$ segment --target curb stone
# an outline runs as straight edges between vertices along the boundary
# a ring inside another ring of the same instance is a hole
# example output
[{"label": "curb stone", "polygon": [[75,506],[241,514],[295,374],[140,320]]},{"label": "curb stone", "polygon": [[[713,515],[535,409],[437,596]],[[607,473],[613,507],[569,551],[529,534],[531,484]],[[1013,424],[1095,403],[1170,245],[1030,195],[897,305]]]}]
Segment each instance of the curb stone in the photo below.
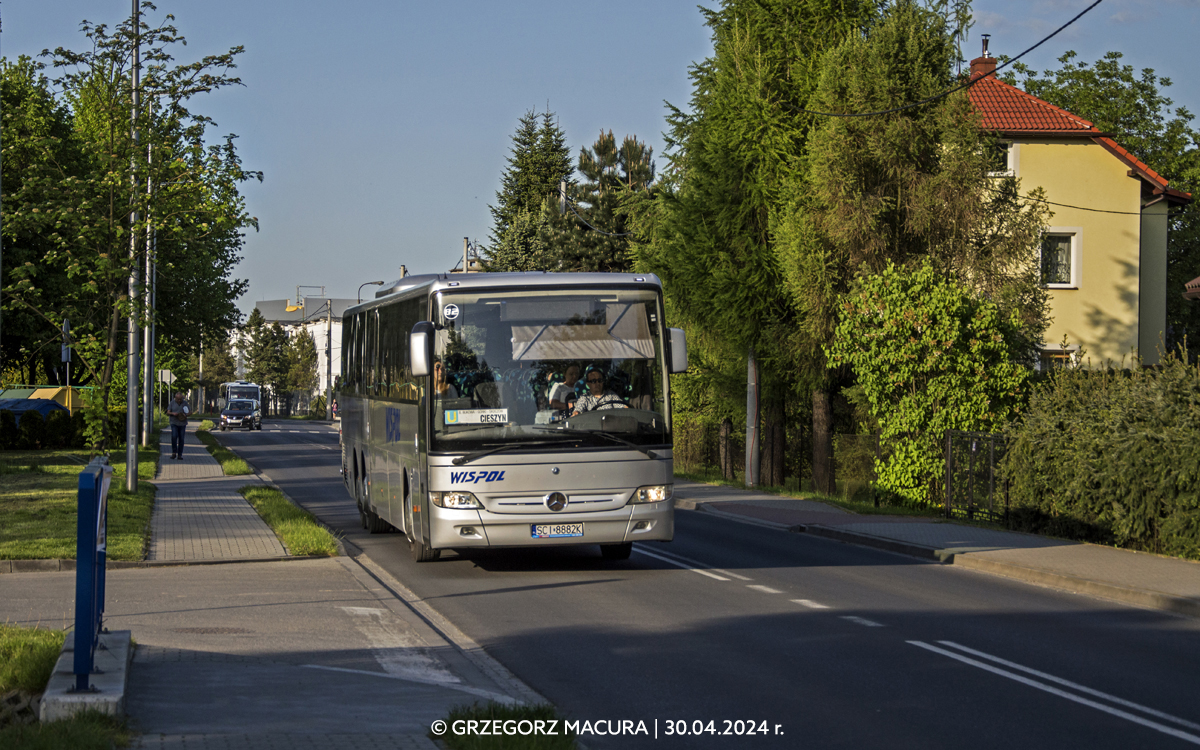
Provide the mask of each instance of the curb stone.
[{"label": "curb stone", "polygon": [[1051,571],[983,558],[971,553],[962,553],[816,524],[788,526],[784,524],[756,519],[722,511],[704,502],[677,500],[674,507],[716,515],[736,522],[823,537],[833,540],[886,551],[1020,581],[1026,583],[1188,617],[1200,619],[1200,599],[1188,598],[1150,590],[1140,590]]}]

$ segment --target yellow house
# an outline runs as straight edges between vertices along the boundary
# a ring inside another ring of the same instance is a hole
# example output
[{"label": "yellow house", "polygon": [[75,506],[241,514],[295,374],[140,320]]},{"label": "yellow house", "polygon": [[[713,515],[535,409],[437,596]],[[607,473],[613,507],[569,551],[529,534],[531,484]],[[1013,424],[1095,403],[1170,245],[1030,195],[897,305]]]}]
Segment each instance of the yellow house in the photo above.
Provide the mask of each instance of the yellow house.
[{"label": "yellow house", "polygon": [[1089,122],[988,75],[995,70],[996,59],[985,56],[971,61],[971,77],[980,79],[969,89],[970,100],[983,117],[983,127],[997,135],[1003,147],[1003,172],[1019,178],[1023,194],[1042,187],[1053,215],[1044,235],[1041,252],[1042,281],[1049,289],[1052,319],[1043,348],[1043,364],[1074,357],[1081,347],[1094,365],[1125,360],[1127,367],[1135,353],[1147,364],[1157,363],[1166,328],[1168,211],[1171,206],[1190,203],[1192,195],[1170,188],[1167,181]]}]

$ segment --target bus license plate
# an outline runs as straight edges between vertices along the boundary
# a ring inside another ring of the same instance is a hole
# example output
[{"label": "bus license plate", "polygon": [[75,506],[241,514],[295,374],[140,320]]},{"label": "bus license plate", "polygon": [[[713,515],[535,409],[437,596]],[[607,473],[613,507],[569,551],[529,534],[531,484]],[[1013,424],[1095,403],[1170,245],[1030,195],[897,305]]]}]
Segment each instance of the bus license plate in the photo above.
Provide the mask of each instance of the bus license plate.
[{"label": "bus license plate", "polygon": [[548,538],[579,537],[583,536],[584,523],[568,523],[564,524],[547,524],[543,525],[535,524],[531,524],[532,538]]}]

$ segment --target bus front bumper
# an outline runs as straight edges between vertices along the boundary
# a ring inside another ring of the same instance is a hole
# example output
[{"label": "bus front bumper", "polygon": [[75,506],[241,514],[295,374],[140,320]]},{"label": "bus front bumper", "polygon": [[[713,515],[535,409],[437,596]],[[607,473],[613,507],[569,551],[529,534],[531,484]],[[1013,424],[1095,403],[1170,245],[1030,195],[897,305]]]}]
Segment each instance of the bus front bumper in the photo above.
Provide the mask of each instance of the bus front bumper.
[{"label": "bus front bumper", "polygon": [[[674,533],[672,500],[657,503],[631,504],[610,511],[579,513],[499,514],[484,510],[457,510],[430,506],[433,549],[461,548],[554,546],[574,544],[615,544],[637,541],[671,541]],[[534,537],[534,526],[566,527],[582,523],[582,534],[577,536]]]}]

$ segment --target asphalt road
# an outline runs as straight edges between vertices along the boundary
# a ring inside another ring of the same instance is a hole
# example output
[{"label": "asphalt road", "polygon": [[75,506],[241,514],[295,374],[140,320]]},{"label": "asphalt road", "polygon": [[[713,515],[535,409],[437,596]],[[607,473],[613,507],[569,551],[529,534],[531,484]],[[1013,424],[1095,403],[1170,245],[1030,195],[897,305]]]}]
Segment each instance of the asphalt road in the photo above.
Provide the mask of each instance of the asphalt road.
[{"label": "asphalt road", "polygon": [[326,426],[268,421],[263,432],[222,434],[222,438],[297,501],[334,527],[573,719],[593,722],[593,729],[622,731],[620,736],[592,734],[581,737],[589,748],[659,747],[736,748],[1167,748],[1200,746],[1200,623],[814,537],[730,522],[704,513],[678,510],[675,542],[638,544],[629,561],[604,562],[595,547],[446,554],[435,563],[413,564],[402,534],[365,534],[339,476],[340,453],[336,431]]}]

